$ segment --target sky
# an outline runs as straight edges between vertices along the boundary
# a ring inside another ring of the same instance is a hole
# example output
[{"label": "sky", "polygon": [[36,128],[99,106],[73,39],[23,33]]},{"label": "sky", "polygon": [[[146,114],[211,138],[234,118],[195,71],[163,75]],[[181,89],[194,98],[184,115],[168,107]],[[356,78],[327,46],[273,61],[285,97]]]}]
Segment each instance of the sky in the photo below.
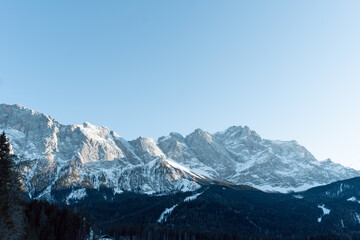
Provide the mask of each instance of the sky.
[{"label": "sky", "polygon": [[187,0],[175,1],[99,1],[89,0],[67,1],[35,1],[1,0],[0,5],[0,103],[17,104],[50,115],[63,124],[80,124],[86,121],[96,125],[105,125],[129,141],[140,136],[156,138],[174,131],[186,135],[198,128],[214,133],[233,125],[248,126],[264,138],[282,140],[296,140],[307,148],[319,160],[331,160],[360,170],[360,1],[282,1],[278,0],[236,1]]}]

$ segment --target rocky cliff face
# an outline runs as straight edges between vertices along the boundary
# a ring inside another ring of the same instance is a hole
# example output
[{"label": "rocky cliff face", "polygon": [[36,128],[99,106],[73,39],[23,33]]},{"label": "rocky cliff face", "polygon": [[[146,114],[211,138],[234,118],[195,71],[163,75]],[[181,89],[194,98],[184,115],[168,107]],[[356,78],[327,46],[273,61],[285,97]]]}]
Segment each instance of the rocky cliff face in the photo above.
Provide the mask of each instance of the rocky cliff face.
[{"label": "rocky cliff face", "polygon": [[18,105],[9,105],[1,104],[0,109],[0,131],[4,130],[9,138],[14,152],[22,162],[23,181],[26,189],[32,197],[48,197],[52,189],[81,188],[93,188],[97,189],[103,186],[112,188],[116,194],[124,190],[150,194],[193,190],[199,188],[198,182],[211,179],[231,182],[237,184],[247,184],[266,190],[284,191],[304,189],[321,184],[325,184],[338,180],[359,176],[359,172],[329,161],[319,162],[303,147],[294,141],[274,141],[263,139],[247,127],[232,126],[223,132],[211,134],[199,129],[185,137],[177,133],[172,133],[168,136],[159,138],[157,142],[149,138],[141,138],[131,141],[127,141],[105,127],[100,127],[85,123],[81,125],[63,125],[47,115],[27,109]]},{"label": "rocky cliff face", "polygon": [[[202,172],[202,174],[208,177],[230,182],[237,184],[247,184],[265,190],[273,191],[303,190],[315,186],[329,183],[333,181],[359,176],[359,172],[353,169],[344,167],[329,160],[321,162],[315,159],[313,155],[302,146],[295,141],[275,141],[263,139],[255,132],[250,130],[248,127],[233,126],[222,132],[218,132],[211,135],[199,129],[190,134],[183,140],[179,134],[172,133],[169,137],[163,137],[158,140],[160,147],[166,155],[170,157],[196,172]],[[180,147],[170,147],[172,146],[182,146]]]},{"label": "rocky cliff face", "polygon": [[5,131],[10,140],[14,152],[22,162],[22,172],[26,189],[33,198],[40,195],[44,197],[51,192],[51,189],[60,189],[74,187],[98,188],[102,186],[113,188],[116,193],[125,190],[151,194],[178,191],[186,191],[195,189],[199,187],[191,173],[175,167],[168,162],[165,156],[152,139],[140,138],[130,142],[125,140],[105,127],[99,127],[86,123],[79,125],[63,125],[48,116],[17,105],[10,106],[2,104],[0,108],[0,129]]}]

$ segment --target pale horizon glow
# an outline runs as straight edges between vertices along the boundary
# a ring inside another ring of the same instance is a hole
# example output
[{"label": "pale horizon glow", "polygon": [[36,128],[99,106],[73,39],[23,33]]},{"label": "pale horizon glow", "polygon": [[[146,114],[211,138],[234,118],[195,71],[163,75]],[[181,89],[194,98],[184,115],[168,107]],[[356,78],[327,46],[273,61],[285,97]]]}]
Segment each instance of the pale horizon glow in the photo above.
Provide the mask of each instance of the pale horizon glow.
[{"label": "pale horizon glow", "polygon": [[148,1],[124,2],[111,0],[103,2],[89,0],[53,2],[45,1],[17,1],[7,0],[1,2],[0,27],[0,103],[18,104],[51,116],[63,124],[80,124],[87,121],[95,125],[105,125],[129,141],[140,136],[155,138],[177,131],[184,136],[199,128],[212,133],[223,130],[233,125],[248,126],[263,138],[275,140],[295,140],[305,147],[319,160],[329,159],[360,170],[360,27],[360,1],[354,1]]}]

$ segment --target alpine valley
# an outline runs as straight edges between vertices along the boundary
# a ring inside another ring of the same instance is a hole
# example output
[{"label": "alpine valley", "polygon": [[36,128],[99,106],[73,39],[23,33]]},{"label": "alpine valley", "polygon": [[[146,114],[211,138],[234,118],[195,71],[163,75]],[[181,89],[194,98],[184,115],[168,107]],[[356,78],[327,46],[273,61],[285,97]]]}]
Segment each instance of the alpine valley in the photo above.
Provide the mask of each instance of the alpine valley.
[{"label": "alpine valley", "polygon": [[32,199],[46,200],[55,204],[82,207],[96,220],[98,228],[115,236],[138,237],[135,239],[263,239],[306,238],[312,236],[322,238],[323,234],[341,239],[355,239],[360,230],[360,172],[333,162],[331,160],[319,161],[304,147],[293,141],[277,141],[264,139],[247,127],[232,126],[225,130],[211,134],[203,130],[198,129],[186,136],[173,132],[156,140],[143,137],[128,141],[106,127],[95,126],[87,122],[80,125],[63,125],[51,117],[18,105],[0,104],[0,130],[5,132],[17,157],[16,162],[20,168],[21,180],[27,195]]}]

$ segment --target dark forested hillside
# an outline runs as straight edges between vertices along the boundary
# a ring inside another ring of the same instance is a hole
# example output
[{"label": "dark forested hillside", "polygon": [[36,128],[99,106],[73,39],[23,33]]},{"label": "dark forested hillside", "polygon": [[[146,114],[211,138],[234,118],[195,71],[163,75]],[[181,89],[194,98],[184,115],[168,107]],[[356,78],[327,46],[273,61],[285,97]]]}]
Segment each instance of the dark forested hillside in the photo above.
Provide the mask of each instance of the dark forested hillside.
[{"label": "dark forested hillside", "polygon": [[[360,233],[360,204],[356,199],[360,199],[360,178],[355,178],[308,190],[304,192],[284,194],[278,193],[268,193],[244,186],[216,185],[205,186],[196,192],[180,193],[162,196],[152,196],[125,192],[121,194],[114,194],[110,189],[92,190],[87,190],[87,196],[73,205],[78,207],[82,206],[96,221],[97,228],[101,231],[108,233],[118,239],[125,236],[129,238],[135,236],[139,239],[359,239]],[[61,192],[54,192],[54,196],[61,196]]]},{"label": "dark forested hillside", "polygon": [[33,240],[35,239],[44,240],[76,239],[79,240],[85,239],[89,236],[90,230],[90,217],[80,213],[74,209],[68,210],[67,208],[61,209],[55,205],[46,202],[38,201],[31,201],[26,205],[26,209],[25,211],[28,222],[26,232],[26,240]]}]

